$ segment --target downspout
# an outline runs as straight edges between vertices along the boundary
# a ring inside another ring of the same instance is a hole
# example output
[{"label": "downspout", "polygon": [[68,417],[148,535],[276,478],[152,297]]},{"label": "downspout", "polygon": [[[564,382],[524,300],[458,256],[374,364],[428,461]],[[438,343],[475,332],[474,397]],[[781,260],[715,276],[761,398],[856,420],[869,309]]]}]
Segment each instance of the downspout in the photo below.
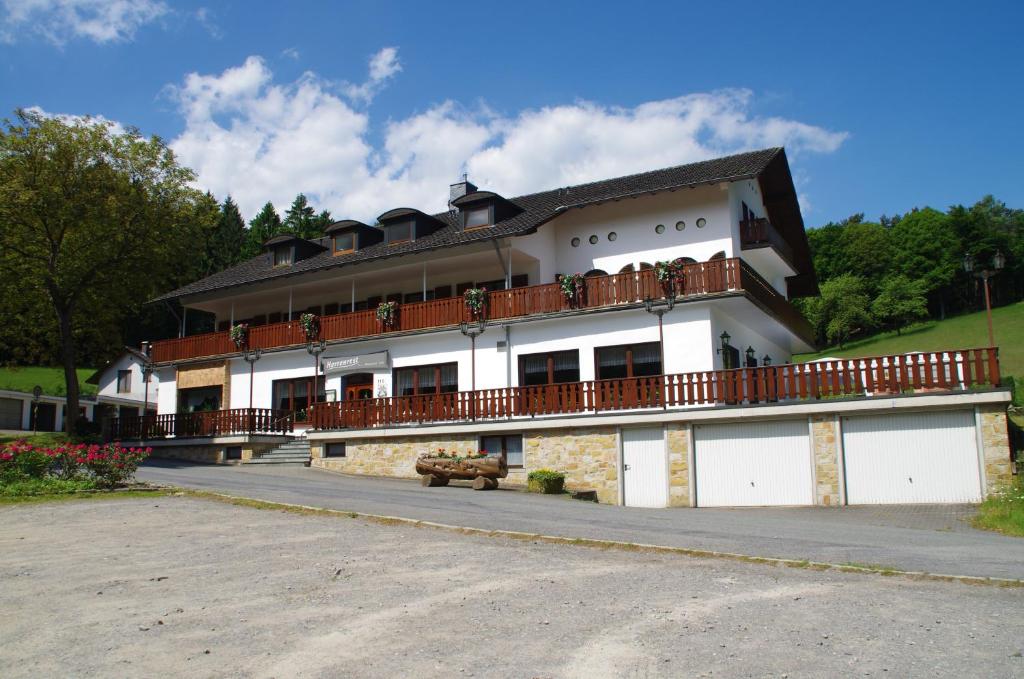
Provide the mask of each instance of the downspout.
[{"label": "downspout", "polygon": [[491,240],[492,244],[494,248],[499,262],[505,274],[506,284],[506,289],[510,288],[510,270],[502,256],[502,254],[496,238]]}]

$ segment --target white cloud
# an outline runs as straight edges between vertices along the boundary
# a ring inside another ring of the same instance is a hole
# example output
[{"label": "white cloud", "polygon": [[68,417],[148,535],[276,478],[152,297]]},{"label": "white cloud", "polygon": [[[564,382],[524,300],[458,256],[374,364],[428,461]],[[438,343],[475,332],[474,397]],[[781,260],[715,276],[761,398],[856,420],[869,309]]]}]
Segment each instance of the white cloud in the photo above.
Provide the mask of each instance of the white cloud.
[{"label": "white cloud", "polygon": [[195,11],[194,16],[196,20],[205,31],[213,38],[218,40],[222,38],[224,34],[222,30],[216,21],[213,11],[206,7],[200,7]]},{"label": "white cloud", "polygon": [[66,124],[71,125],[82,123],[106,123],[111,133],[117,135],[126,133],[128,129],[118,121],[108,119],[101,115],[84,116],[80,115],[60,113],[51,113],[38,106],[26,107],[26,111],[43,117],[58,119]]},{"label": "white cloud", "polygon": [[356,102],[369,103],[373,98],[393,76],[402,70],[397,54],[398,50],[394,47],[384,47],[369,60],[368,80],[358,85],[344,82],[342,89],[347,96]]},{"label": "white cloud", "polygon": [[[470,111],[450,100],[413,115],[386,123],[379,146],[371,143],[368,131],[373,123],[368,111],[355,108],[315,75],[308,72],[293,83],[277,84],[263,59],[251,56],[241,65],[213,75],[189,74],[181,85],[169,89],[186,121],[185,131],[171,143],[183,162],[198,171],[200,184],[220,197],[232,194],[250,219],[268,199],[283,211],[300,190],[319,208],[327,208],[337,217],[371,221],[384,210],[403,205],[436,212],[446,208],[447,186],[466,171],[477,185],[508,196],[663,167],[766,146],[786,145],[792,162],[809,153],[832,153],[848,135],[785,118],[754,116],[750,111],[755,96],[746,89],[721,90],[644,103],[632,108],[611,107],[584,101],[505,115],[496,114],[483,106]],[[373,58],[370,81],[383,82],[399,69],[395,53],[381,58],[383,51]]]},{"label": "white cloud", "polygon": [[71,39],[84,38],[99,43],[126,41],[132,40],[137,29],[162,17],[170,12],[169,6],[161,0],[0,0],[1,15],[0,20],[0,41],[12,43],[20,36],[25,34],[41,36],[55,45],[62,46]]},{"label": "white cloud", "polygon": [[294,47],[289,47],[282,50],[281,55],[289,58],[293,60],[298,60],[300,57],[300,53],[298,49]]}]

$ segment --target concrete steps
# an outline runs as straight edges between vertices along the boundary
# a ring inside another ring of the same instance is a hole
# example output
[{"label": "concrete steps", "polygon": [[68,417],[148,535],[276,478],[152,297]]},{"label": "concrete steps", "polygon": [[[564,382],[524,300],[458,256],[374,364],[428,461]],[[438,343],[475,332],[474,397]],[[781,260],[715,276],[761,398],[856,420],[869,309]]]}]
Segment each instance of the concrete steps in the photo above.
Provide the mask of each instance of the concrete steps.
[{"label": "concrete steps", "polygon": [[309,441],[304,438],[299,438],[287,442],[245,462],[247,464],[280,464],[303,465],[310,460],[310,448]]}]

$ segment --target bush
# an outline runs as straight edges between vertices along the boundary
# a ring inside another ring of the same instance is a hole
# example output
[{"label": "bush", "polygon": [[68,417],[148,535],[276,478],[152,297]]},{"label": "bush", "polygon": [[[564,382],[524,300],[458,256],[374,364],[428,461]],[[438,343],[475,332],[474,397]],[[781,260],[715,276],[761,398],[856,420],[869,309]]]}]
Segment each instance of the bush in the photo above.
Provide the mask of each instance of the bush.
[{"label": "bush", "polygon": [[0,497],[20,497],[41,495],[68,494],[93,489],[97,486],[94,480],[86,478],[74,479],[64,479],[48,477],[40,479],[24,479],[0,485]]},{"label": "bush", "polygon": [[52,487],[54,492],[71,492],[83,484],[90,488],[95,487],[113,488],[131,481],[140,463],[152,450],[148,448],[123,448],[119,444],[93,445],[61,443],[51,447],[34,446],[23,441],[17,441],[0,448],[0,486],[4,495],[37,494],[29,491],[34,488]]},{"label": "bush", "polygon": [[564,492],[565,473],[547,469],[532,470],[528,475],[528,490],[532,492],[548,494],[558,494]]}]

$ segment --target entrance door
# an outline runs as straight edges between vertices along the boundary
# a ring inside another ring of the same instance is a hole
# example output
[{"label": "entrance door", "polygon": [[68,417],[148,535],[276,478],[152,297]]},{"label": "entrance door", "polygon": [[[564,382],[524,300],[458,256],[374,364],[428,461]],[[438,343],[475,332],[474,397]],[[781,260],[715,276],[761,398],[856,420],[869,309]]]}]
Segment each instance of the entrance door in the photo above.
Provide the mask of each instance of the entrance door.
[{"label": "entrance door", "polygon": [[981,484],[973,410],[923,413],[908,413],[844,417],[842,423],[847,495],[848,504],[948,503],[980,502],[981,498]]},{"label": "entrance door", "polygon": [[39,403],[32,407],[30,418],[30,429],[38,431],[56,431],[56,405],[52,403]]},{"label": "entrance door", "polygon": [[696,494],[697,505],[703,507],[813,505],[812,466],[807,420],[701,425],[694,426]]},{"label": "entrance door", "polygon": [[667,462],[663,430],[659,427],[655,428],[622,429],[623,455],[624,502],[627,506],[642,507],[667,507],[668,501]]},{"label": "entrance door", "polygon": [[344,400],[357,400],[373,398],[373,375],[370,373],[356,373],[346,376],[345,381]]}]

